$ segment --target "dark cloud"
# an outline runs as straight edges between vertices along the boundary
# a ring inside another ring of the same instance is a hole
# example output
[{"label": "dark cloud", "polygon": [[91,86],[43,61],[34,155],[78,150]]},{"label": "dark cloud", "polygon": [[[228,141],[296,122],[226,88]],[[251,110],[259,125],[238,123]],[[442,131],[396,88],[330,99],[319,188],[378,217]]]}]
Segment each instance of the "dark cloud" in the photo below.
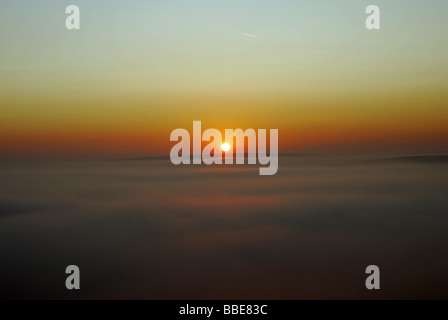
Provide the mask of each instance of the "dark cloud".
[{"label": "dark cloud", "polygon": [[[249,298],[277,299],[324,298],[448,298],[447,261],[444,246],[448,239],[447,171],[444,166],[393,163],[377,165],[355,165],[356,161],[286,157],[281,159],[279,174],[269,177],[259,176],[257,166],[174,166],[164,160],[66,164],[50,166],[5,167],[0,170],[0,270],[0,298],[152,298],[156,299]],[[364,269],[369,263],[381,266],[384,284],[381,292],[373,295],[364,288]],[[82,276],[82,289],[76,293],[65,290],[65,267],[70,264],[80,265]]]},{"label": "dark cloud", "polygon": [[0,218],[3,217],[7,217],[13,215],[20,214],[35,213],[45,208],[42,206],[27,204],[25,200],[24,202],[4,202],[0,203]]}]

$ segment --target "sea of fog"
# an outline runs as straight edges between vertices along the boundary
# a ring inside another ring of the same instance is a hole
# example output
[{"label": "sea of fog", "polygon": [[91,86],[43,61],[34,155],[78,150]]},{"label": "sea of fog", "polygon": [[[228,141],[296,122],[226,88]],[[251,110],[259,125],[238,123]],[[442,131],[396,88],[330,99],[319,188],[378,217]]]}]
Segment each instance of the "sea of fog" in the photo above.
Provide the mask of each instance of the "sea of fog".
[{"label": "sea of fog", "polygon": [[[159,299],[380,299],[448,298],[448,163],[445,158],[399,158],[382,161],[363,159],[325,158],[301,156],[284,156],[279,159],[279,172],[273,176],[259,176],[257,166],[175,166],[165,159],[44,164],[1,164],[0,169],[0,298]],[[365,268],[372,264],[381,267],[381,291],[370,291],[365,288]],[[71,264],[79,266],[81,273],[81,290],[68,291],[65,287],[65,268]]]}]

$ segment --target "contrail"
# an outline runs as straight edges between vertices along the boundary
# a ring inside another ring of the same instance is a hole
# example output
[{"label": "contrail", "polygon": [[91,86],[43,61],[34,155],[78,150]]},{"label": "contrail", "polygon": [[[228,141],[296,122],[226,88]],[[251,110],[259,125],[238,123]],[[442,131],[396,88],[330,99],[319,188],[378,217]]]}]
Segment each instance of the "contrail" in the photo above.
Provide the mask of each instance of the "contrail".
[{"label": "contrail", "polygon": [[255,35],[254,35],[246,33],[241,33],[246,36],[255,38],[257,36]]}]

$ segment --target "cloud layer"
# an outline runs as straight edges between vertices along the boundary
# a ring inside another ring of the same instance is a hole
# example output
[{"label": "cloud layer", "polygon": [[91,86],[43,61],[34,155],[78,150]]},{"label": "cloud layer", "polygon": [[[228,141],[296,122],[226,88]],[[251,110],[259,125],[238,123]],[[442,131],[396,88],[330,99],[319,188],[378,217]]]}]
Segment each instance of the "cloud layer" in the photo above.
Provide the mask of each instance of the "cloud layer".
[{"label": "cloud layer", "polygon": [[[282,159],[277,176],[260,177],[256,166],[174,166],[165,160],[84,163],[51,165],[3,166],[0,170],[0,269],[0,298],[74,298],[229,299],[387,298],[448,298],[447,275],[448,260],[444,247],[448,239],[447,168],[445,164],[406,163],[398,162],[355,164],[349,162],[295,157]],[[366,265],[375,264],[381,268],[382,288],[380,292],[369,292],[364,286]],[[81,290],[75,293],[65,289],[65,266],[76,264],[81,268]]]}]

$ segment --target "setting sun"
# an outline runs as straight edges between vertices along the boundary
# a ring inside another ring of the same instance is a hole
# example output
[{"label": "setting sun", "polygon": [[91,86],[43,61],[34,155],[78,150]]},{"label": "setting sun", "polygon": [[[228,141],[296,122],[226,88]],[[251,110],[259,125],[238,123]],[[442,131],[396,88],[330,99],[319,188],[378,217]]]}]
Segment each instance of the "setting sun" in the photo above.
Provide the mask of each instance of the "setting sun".
[{"label": "setting sun", "polygon": [[229,151],[230,149],[230,145],[227,143],[225,143],[221,145],[221,149],[225,152]]}]

